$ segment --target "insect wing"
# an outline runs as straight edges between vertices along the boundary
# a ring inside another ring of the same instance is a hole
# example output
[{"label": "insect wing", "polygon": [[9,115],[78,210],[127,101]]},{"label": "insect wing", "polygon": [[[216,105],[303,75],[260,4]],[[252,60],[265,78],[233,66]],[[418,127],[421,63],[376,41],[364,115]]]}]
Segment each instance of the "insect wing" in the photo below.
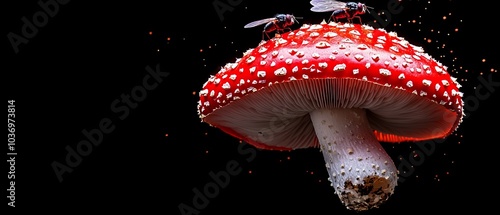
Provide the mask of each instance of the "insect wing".
[{"label": "insect wing", "polygon": [[268,23],[276,19],[274,18],[267,18],[265,19],[257,20],[249,23],[244,26],[244,28],[250,28],[258,26],[264,24]]},{"label": "insect wing", "polygon": [[313,7],[312,6],[311,11],[316,12],[323,12],[334,11],[339,9],[343,9],[346,7],[346,3],[341,1],[331,0],[311,0],[310,3]]}]

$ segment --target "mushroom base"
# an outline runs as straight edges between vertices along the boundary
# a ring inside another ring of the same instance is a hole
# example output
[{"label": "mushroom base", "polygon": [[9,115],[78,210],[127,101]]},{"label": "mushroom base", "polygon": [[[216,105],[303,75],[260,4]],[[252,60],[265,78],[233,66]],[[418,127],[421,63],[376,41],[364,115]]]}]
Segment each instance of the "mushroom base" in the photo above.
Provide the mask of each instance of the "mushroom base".
[{"label": "mushroom base", "polygon": [[311,112],[310,115],[325,161],[332,185],[343,204],[349,209],[357,211],[362,211],[378,207],[385,202],[392,195],[397,184],[397,169],[392,160],[377,140],[373,131],[370,126],[364,109],[351,109],[333,108],[331,109],[321,109]]}]

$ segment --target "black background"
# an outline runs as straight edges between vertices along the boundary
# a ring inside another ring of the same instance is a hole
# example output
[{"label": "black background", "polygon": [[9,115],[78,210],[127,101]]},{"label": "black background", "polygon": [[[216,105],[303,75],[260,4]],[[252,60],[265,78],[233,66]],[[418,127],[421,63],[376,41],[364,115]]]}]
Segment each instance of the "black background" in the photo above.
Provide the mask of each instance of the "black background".
[{"label": "black background", "polygon": [[[249,156],[238,152],[239,141],[201,122],[197,114],[196,106],[201,85],[225,63],[232,62],[246,50],[256,46],[261,38],[261,27],[246,30],[242,26],[251,21],[272,17],[277,13],[289,13],[302,17],[301,23],[316,23],[328,18],[329,13],[311,13],[309,1],[258,0],[220,1],[232,9],[223,13],[221,19],[213,5],[214,0],[204,1],[136,1],[132,2],[70,1],[59,9],[27,44],[19,44],[19,52],[15,53],[7,35],[11,32],[22,36],[23,17],[30,19],[41,9],[36,1],[7,1],[1,5],[3,42],[2,72],[5,76],[7,99],[16,99],[16,211],[36,210],[69,213],[85,210],[98,212],[103,210],[124,211],[135,209],[166,214],[182,214],[177,207],[181,204],[193,206],[193,188],[200,189],[212,181],[208,173],[222,171],[231,160],[237,161],[243,171],[231,177],[228,186],[220,190],[207,206],[199,210],[199,214],[288,214],[303,210],[310,214],[355,214],[343,207],[327,181],[327,175],[321,154],[316,148],[287,152],[256,150],[256,157],[249,162],[245,160]],[[493,149],[498,144],[499,86],[492,87],[494,92],[480,91],[491,95],[478,99],[476,86],[482,84],[477,77],[491,78],[498,83],[498,40],[495,28],[498,24],[495,8],[484,1],[413,1],[401,1],[404,10],[398,14],[392,14],[385,27],[424,49],[446,66],[462,85],[468,115],[456,132],[444,141],[433,145],[435,149],[397,188],[390,200],[380,208],[363,214],[395,214],[473,211],[482,211],[495,206],[488,193],[495,195],[495,153]],[[86,139],[81,130],[98,129],[100,120],[109,118],[116,128],[108,134],[104,134],[100,145],[93,148],[71,172],[63,174],[63,182],[59,181],[51,165],[56,161],[64,164],[68,146],[75,148],[79,142]],[[148,65],[154,69],[158,66],[169,75],[122,119],[110,107],[112,102],[141,84]],[[417,147],[415,143],[392,145],[382,143],[398,166],[400,154],[406,160]],[[366,4],[378,11],[386,9],[388,0],[375,1],[367,0]],[[3,196],[7,195],[8,184],[4,181]],[[375,18],[367,14],[362,19],[367,22]],[[4,162],[5,178],[10,167]]]}]

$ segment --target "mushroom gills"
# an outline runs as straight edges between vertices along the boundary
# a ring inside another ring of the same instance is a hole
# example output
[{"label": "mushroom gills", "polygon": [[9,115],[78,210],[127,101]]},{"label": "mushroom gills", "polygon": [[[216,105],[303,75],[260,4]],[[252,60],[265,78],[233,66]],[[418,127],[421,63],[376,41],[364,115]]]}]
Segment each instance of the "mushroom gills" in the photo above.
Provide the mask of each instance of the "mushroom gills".
[{"label": "mushroom gills", "polygon": [[309,114],[324,158],[331,183],[340,199],[347,208],[358,211],[363,211],[373,208],[377,208],[387,200],[391,194],[392,195],[397,184],[397,169],[392,160],[378,141],[375,136],[374,132],[371,128],[364,109],[356,108],[331,108],[314,110]]}]

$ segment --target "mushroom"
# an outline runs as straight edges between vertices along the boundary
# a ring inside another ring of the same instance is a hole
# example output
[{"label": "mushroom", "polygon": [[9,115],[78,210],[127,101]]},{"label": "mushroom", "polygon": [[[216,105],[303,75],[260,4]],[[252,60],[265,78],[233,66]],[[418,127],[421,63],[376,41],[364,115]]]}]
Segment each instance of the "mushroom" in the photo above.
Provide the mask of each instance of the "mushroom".
[{"label": "mushroom", "polygon": [[399,143],[447,137],[457,129],[463,118],[463,102],[459,83],[447,72],[447,68],[417,46],[413,45],[395,33],[358,24],[322,23],[316,24],[305,24],[298,29],[261,43],[256,47],[247,51],[233,63],[226,64],[218,73],[210,76],[199,93],[198,114],[202,121],[258,148],[272,150],[290,150],[308,148],[319,148],[323,155],[331,184],[343,204],[350,210],[362,211],[378,207],[389,199],[397,186],[398,171],[394,163],[380,143]]}]

